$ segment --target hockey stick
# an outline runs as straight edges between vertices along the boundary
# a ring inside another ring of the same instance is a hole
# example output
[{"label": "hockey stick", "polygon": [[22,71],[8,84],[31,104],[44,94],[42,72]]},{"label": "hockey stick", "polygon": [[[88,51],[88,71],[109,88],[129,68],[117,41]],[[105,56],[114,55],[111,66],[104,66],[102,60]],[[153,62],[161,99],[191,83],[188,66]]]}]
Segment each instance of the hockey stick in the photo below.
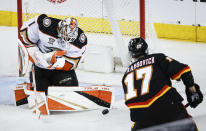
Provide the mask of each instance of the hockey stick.
[{"label": "hockey stick", "polygon": [[28,69],[29,63],[29,55],[28,51],[23,44],[18,38],[17,40],[18,44],[18,48],[19,54],[18,53],[19,59],[19,75],[23,77],[24,77]]},{"label": "hockey stick", "polygon": [[[27,49],[19,39],[18,40],[18,46],[20,50],[21,48],[25,61],[24,63],[26,64],[21,73],[23,73],[20,75],[24,76],[27,71],[29,67],[28,68],[29,64],[29,60],[30,61],[34,64],[34,60],[32,58],[29,54],[28,50]],[[35,102],[36,114],[39,120],[41,112],[40,111],[38,108],[37,94],[36,89],[36,83],[35,76],[34,65],[32,65],[32,74],[33,82],[34,90]],[[23,68],[23,65],[22,66]]]},{"label": "hockey stick", "polygon": [[32,65],[32,75],[33,81],[34,91],[35,101],[36,115],[39,120],[40,118],[41,112],[38,108],[37,94],[36,87],[35,73],[34,69],[34,65]]}]

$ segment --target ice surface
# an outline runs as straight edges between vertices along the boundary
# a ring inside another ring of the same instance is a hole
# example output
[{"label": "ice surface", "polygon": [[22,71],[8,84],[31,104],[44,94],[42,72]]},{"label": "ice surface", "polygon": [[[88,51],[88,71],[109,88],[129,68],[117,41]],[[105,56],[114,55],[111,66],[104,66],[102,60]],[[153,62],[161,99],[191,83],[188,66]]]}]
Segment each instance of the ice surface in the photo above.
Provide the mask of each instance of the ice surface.
[{"label": "ice surface", "polygon": [[[15,53],[17,48],[16,40],[17,38],[17,28],[13,27],[0,27],[0,32],[1,42],[2,48],[0,48],[0,62],[1,60],[0,69],[0,131],[43,131],[47,130],[52,131],[60,131],[64,130],[75,131],[106,131],[129,131],[132,124],[131,120],[130,122],[129,112],[125,105],[124,106],[123,94],[121,86],[121,79],[124,73],[100,73],[88,72],[80,70],[77,70],[77,75],[80,83],[89,83],[100,84],[113,85],[115,92],[115,99],[114,108],[106,115],[102,115],[101,112],[103,110],[97,110],[77,112],[52,112],[50,116],[46,117],[42,117],[38,121],[33,114],[29,111],[27,105],[18,107],[13,106],[13,98],[14,98],[12,90],[21,79],[16,77],[18,73],[17,67],[18,65],[17,61],[18,55]],[[195,82],[199,84],[201,89],[205,96],[206,92],[206,88],[205,76],[206,72],[205,68],[206,60],[206,44],[200,43],[180,41],[168,40],[158,40],[150,41],[149,46],[152,47],[151,52],[159,52],[164,53],[171,57],[190,65],[195,78]],[[204,125],[206,118],[206,103],[205,101],[195,109],[188,107],[188,112],[194,117],[200,128],[200,131],[206,130],[206,126]],[[173,82],[173,86],[176,87],[183,97],[185,98],[183,83]],[[183,103],[186,104],[186,99]]]}]

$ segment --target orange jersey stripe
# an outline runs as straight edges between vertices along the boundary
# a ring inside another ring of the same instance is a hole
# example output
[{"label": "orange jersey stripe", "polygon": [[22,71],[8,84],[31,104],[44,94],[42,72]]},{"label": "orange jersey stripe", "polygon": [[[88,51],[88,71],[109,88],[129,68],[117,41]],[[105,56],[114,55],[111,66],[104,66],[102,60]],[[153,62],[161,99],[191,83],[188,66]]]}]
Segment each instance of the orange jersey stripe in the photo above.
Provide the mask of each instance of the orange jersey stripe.
[{"label": "orange jersey stripe", "polygon": [[184,68],[179,72],[171,77],[173,79],[171,80],[176,80],[180,78],[182,75],[183,74],[187,72],[191,71],[190,67],[188,66]]},{"label": "orange jersey stripe", "polygon": [[171,89],[171,87],[167,85],[165,85],[160,91],[160,92],[153,97],[148,100],[144,102],[139,102],[127,104],[127,105],[130,109],[135,108],[144,108],[148,107],[153,103],[159,98],[164,95],[167,91]]}]

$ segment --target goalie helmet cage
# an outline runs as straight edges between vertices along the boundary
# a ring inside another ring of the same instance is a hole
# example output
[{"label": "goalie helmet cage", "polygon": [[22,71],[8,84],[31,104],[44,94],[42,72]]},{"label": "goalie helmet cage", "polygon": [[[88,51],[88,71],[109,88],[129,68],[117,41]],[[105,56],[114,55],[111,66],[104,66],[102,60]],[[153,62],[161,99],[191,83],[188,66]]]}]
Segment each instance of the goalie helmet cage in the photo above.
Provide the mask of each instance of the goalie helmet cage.
[{"label": "goalie helmet cage", "polygon": [[[113,54],[119,58],[120,58],[121,64],[126,67],[129,64],[128,57],[127,45],[130,38],[140,36],[144,38],[147,37],[145,31],[146,27],[145,26],[145,0],[100,0],[39,0],[17,0],[18,27],[18,38],[20,38],[20,34],[19,32],[23,22],[40,14],[46,14],[49,16],[58,18],[62,19],[68,17],[73,17],[77,18],[79,26],[84,30],[92,44],[106,45],[113,47],[114,52],[117,52]],[[19,59],[19,76],[21,76],[21,71],[22,65]],[[98,37],[94,37],[93,33],[94,34]],[[115,43],[115,45],[111,44]],[[22,58],[19,56],[20,59]]]}]

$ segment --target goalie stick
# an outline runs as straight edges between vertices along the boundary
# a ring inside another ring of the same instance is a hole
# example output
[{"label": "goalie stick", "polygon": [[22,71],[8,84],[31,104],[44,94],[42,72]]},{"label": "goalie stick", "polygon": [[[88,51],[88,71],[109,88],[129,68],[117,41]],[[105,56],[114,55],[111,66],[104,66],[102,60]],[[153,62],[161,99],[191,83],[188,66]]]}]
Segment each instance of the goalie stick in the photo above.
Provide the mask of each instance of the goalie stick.
[{"label": "goalie stick", "polygon": [[36,81],[35,76],[34,65],[32,65],[32,73],[33,83],[34,91],[35,101],[36,115],[39,120],[40,118],[41,112],[38,108],[37,94],[36,87]]},{"label": "goalie stick", "polygon": [[17,39],[18,45],[18,49],[19,55],[18,53],[19,59],[19,76],[24,77],[29,67],[29,56],[30,58],[28,51],[23,44],[19,39]]},{"label": "goalie stick", "polygon": [[26,65],[25,65],[26,67],[22,72],[23,77],[27,71],[29,67],[28,68],[29,64],[29,58],[32,63],[32,75],[33,81],[34,91],[35,101],[36,115],[39,120],[40,118],[41,113],[40,110],[38,108],[37,94],[36,87],[35,73],[34,68],[34,61],[30,55],[29,55],[28,51],[20,40],[18,38],[18,43],[19,49],[20,47],[24,54],[23,56],[25,57],[26,63],[25,61]]},{"label": "goalie stick", "polygon": [[[22,66],[21,76],[22,75],[23,77],[26,73],[29,67],[29,61],[32,62],[32,74],[33,82],[34,90],[35,102],[36,114],[39,120],[41,112],[40,111],[38,108],[37,94],[36,89],[35,73],[34,68],[34,61],[31,56],[30,56],[28,51],[21,41],[19,39],[17,40],[18,42],[19,51],[23,51],[18,53],[21,53],[19,54],[20,56],[21,62],[22,60],[23,61],[22,59],[24,59],[24,60],[23,64],[24,63],[25,65],[20,65]],[[25,57],[25,58],[21,58],[21,57]],[[20,54],[23,53],[23,55]],[[19,64],[22,64],[22,62],[21,63]],[[26,67],[23,67],[24,66]]]},{"label": "goalie stick", "polygon": [[[35,74],[34,67],[34,61],[32,57],[30,55],[27,49],[19,39],[18,40],[18,45],[22,54],[18,54],[21,55],[21,58],[23,62],[20,64],[24,63],[25,64],[20,66],[22,66],[22,72],[21,70],[22,76],[26,76],[25,75],[29,69],[30,68],[31,68],[33,81],[34,92],[35,106],[36,111],[35,113],[38,119],[40,119],[41,113],[41,112],[38,107],[38,101],[37,97],[36,84]],[[32,64],[30,65],[29,66],[29,61]]]}]

